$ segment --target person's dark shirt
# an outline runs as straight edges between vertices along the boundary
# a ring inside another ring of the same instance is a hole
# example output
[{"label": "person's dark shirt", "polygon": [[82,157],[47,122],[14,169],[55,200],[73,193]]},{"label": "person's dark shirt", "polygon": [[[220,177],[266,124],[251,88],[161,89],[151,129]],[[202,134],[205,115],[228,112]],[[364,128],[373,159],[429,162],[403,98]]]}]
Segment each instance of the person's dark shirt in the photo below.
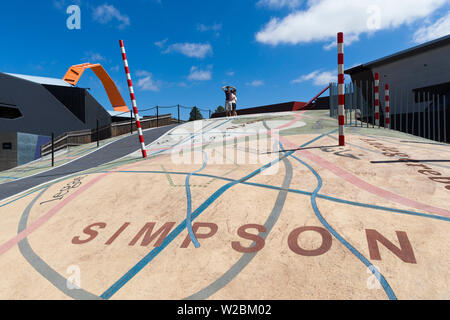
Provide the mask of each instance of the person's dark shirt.
[{"label": "person's dark shirt", "polygon": [[231,90],[226,90],[225,93],[226,97],[226,101],[231,101],[232,99],[232,95]]}]

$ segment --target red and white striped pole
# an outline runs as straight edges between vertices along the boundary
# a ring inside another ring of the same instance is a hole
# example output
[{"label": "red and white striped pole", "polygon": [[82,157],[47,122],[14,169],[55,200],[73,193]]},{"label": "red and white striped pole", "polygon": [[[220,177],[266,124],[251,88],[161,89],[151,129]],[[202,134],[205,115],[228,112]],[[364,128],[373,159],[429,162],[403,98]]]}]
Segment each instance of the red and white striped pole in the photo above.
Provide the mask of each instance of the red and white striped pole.
[{"label": "red and white striped pole", "polygon": [[139,116],[136,102],[130,73],[127,58],[123,40],[119,41],[122,53],[123,63],[124,61],[125,73],[126,73],[130,96],[132,103],[133,110],[135,117],[137,129],[138,130],[139,140],[141,145],[141,149],[143,158],[147,158],[147,152],[145,148],[145,145]]},{"label": "red and white striped pole", "polygon": [[379,86],[380,82],[379,77],[379,73],[375,73],[375,125],[379,126],[379,117],[380,105]]},{"label": "red and white striped pole", "polygon": [[344,45],[343,41],[345,37],[341,31],[337,36],[338,56],[338,111],[339,133],[339,146],[345,146],[345,137],[344,133],[345,119],[345,99],[344,76]]},{"label": "red and white striped pole", "polygon": [[390,93],[389,86],[387,83],[385,86],[385,128],[390,128]]}]

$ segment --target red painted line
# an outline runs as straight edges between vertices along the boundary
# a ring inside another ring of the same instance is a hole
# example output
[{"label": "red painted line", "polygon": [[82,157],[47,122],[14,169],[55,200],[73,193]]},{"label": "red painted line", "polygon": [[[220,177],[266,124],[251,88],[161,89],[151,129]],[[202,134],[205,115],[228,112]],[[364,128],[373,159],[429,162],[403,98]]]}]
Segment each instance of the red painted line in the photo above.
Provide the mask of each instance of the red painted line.
[{"label": "red painted line", "polygon": [[[329,170],[337,176],[362,189],[378,196],[397,203],[420,210],[441,215],[446,217],[450,217],[450,211],[418,202],[378,187],[366,182],[347,171],[338,167],[332,163],[306,150],[300,150],[299,152],[304,156],[316,163]],[[298,148],[298,146],[285,138],[280,137],[280,140],[290,146],[290,148]]]}]

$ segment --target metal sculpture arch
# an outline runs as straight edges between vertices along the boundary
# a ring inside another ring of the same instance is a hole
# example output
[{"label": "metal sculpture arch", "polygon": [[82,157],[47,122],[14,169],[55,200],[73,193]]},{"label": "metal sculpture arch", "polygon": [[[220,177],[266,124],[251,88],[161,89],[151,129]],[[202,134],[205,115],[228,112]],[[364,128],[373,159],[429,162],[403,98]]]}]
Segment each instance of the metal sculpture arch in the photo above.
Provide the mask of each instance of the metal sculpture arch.
[{"label": "metal sculpture arch", "polygon": [[114,82],[103,67],[99,64],[84,63],[84,64],[75,65],[70,67],[63,79],[66,82],[70,84],[75,86],[78,82],[82,75],[86,69],[91,69],[101,81],[110,101],[112,106],[115,111],[122,112],[128,112],[129,110],[124,101],[118,89]]}]

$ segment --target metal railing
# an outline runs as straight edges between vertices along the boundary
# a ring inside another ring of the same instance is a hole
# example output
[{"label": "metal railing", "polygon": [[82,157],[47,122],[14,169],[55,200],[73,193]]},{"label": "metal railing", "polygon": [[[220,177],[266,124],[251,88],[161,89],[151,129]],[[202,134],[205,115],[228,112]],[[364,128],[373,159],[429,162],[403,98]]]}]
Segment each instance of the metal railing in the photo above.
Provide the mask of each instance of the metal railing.
[{"label": "metal railing", "polygon": [[[390,99],[389,124],[387,124],[386,117],[385,93],[384,86],[380,86],[379,95],[379,124],[377,125],[375,119],[375,91],[374,82],[366,81],[360,81],[358,82],[352,82],[345,85],[345,124],[348,126],[354,126],[370,128],[387,128],[421,137],[439,142],[450,143],[450,94],[438,94],[427,91],[399,89],[395,88],[390,88]],[[330,117],[337,118],[338,113],[338,87],[336,83],[330,83]]]}]

